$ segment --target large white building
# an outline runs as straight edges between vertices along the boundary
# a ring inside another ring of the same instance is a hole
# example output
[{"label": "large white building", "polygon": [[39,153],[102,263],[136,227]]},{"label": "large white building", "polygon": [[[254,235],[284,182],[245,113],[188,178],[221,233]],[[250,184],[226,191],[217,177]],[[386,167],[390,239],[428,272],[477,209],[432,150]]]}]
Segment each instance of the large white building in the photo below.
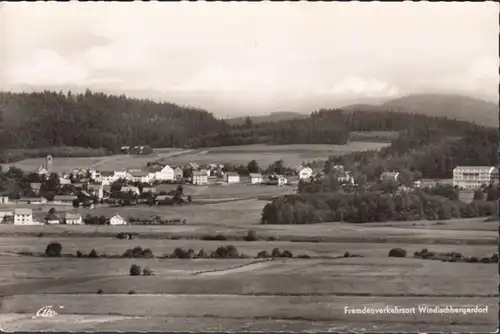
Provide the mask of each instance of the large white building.
[{"label": "large white building", "polygon": [[497,182],[499,177],[498,172],[498,168],[493,166],[457,166],[453,171],[453,186],[465,189],[477,189],[484,185]]},{"label": "large white building", "polygon": [[27,209],[23,208],[21,209],[15,209],[14,212],[14,224],[17,225],[34,225],[32,213],[32,209]]},{"label": "large white building", "polygon": [[192,184],[197,185],[204,185],[208,184],[208,177],[206,173],[207,172],[196,171],[194,172],[193,173]]}]

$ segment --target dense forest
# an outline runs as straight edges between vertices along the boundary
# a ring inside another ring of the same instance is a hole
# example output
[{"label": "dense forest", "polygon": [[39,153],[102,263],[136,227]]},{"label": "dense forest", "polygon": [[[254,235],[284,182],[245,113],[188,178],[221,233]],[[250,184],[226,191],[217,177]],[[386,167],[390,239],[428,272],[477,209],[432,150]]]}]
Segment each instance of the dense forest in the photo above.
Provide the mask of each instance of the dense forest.
[{"label": "dense forest", "polygon": [[[323,109],[315,112],[306,118],[254,124],[249,117],[244,124],[231,124],[216,118],[210,113],[204,110],[141,99],[137,99],[92,92],[88,90],[82,94],[55,92],[18,93],[0,92],[0,149],[4,151],[16,149],[32,150],[31,155],[36,153],[35,149],[43,149],[49,147],[79,147],[103,150],[100,152],[118,152],[122,145],[148,145],[152,147],[198,147],[223,146],[264,143],[271,144],[343,144],[349,141],[349,132],[376,131],[401,131],[420,132],[424,129],[436,129],[449,136],[460,136],[481,128],[473,124],[449,119],[402,113],[390,112],[349,111]],[[22,155],[18,151],[16,157]]]}]

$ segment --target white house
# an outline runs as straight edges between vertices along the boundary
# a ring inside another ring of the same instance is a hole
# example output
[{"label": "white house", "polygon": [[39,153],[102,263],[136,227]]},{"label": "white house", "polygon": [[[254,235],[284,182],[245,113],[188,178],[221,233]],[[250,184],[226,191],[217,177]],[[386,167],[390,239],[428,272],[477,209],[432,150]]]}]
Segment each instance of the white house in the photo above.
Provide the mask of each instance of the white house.
[{"label": "white house", "polygon": [[493,166],[457,166],[453,171],[453,186],[465,189],[478,189],[483,185],[487,185],[493,183],[498,182],[499,173],[498,172],[498,168]]},{"label": "white house", "polygon": [[66,213],[64,219],[66,224],[70,225],[74,225],[83,224],[83,222],[82,218],[80,214],[72,213]]},{"label": "white house", "polygon": [[146,171],[136,170],[132,170],[128,172],[126,178],[131,181],[135,182],[148,183],[151,181],[149,173]]},{"label": "white house", "polygon": [[313,174],[313,170],[309,167],[305,167],[301,166],[298,173],[299,175],[299,179],[302,180],[311,178]]},{"label": "white house", "polygon": [[51,224],[51,225],[55,224],[59,224],[60,222],[59,217],[56,216],[58,215],[52,214],[48,214],[45,219],[45,221],[47,224]]},{"label": "white house", "polygon": [[113,182],[119,179],[127,179],[127,178],[129,175],[128,171],[124,170],[120,170],[120,171],[115,170],[114,172],[113,170],[113,178],[114,178],[112,182]]},{"label": "white house", "polygon": [[14,210],[14,224],[17,225],[33,225],[37,223],[33,222],[32,209],[27,209],[23,208],[23,209],[19,208]]},{"label": "white house", "polygon": [[224,176],[224,181],[228,183],[239,183],[240,181],[240,176],[235,172],[226,172]]},{"label": "white house", "polygon": [[126,220],[119,215],[117,214],[115,215],[109,219],[109,224],[112,225],[124,225],[129,224],[125,221]]},{"label": "white house", "polygon": [[208,184],[208,177],[206,173],[207,172],[196,171],[194,173],[193,171],[193,176],[192,183],[195,185],[203,185]]},{"label": "white house", "polygon": [[251,183],[252,184],[261,184],[263,180],[262,177],[263,176],[259,173],[250,173],[249,175]]},{"label": "white house", "polygon": [[397,181],[399,178],[399,172],[383,172],[380,177],[380,181]]},{"label": "white house", "polygon": [[9,203],[9,197],[7,196],[0,196],[0,202],[1,204],[5,204]]},{"label": "white house", "polygon": [[173,181],[175,177],[174,176],[174,169],[168,165],[162,166],[160,170],[155,172],[155,179],[161,181]]}]

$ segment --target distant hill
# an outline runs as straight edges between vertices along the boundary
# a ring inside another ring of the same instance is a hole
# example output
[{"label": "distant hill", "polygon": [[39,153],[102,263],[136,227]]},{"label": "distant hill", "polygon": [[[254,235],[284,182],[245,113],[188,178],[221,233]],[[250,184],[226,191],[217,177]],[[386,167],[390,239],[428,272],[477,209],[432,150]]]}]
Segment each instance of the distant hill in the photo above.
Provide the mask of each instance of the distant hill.
[{"label": "distant hill", "polygon": [[[295,112],[273,112],[268,115],[254,116],[250,116],[250,118],[254,124],[266,122],[277,122],[295,119],[304,119],[309,118],[309,115]],[[232,118],[225,119],[227,123],[232,125],[241,124],[245,124],[246,117],[236,117]]]},{"label": "distant hill", "polygon": [[386,111],[388,110],[409,113],[423,114],[429,116],[445,117],[465,121],[474,122],[480,125],[497,127],[499,122],[498,115],[498,105],[490,102],[461,95],[445,94],[415,94],[391,100],[379,105],[359,104],[355,104],[342,107],[343,110],[378,111]]}]

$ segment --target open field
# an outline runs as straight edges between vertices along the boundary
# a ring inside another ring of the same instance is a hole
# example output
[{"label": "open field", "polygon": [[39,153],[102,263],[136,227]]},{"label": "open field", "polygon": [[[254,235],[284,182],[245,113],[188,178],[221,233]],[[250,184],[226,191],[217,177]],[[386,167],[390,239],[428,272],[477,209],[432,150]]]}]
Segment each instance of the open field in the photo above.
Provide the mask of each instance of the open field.
[{"label": "open field", "polygon": [[198,163],[225,163],[242,164],[246,165],[251,160],[256,160],[261,167],[265,168],[270,164],[280,159],[282,159],[286,165],[297,166],[306,161],[325,159],[333,155],[339,155],[359,151],[379,149],[390,144],[382,143],[353,141],[346,145],[307,144],[297,145],[252,145],[221,147],[199,149],[194,152],[177,156],[164,160],[165,163],[176,164],[185,164],[191,161],[195,161]]},{"label": "open field", "polygon": [[307,225],[259,225],[262,209],[266,202],[257,200],[243,200],[224,203],[177,206],[166,206],[104,207],[91,210],[80,209],[82,214],[91,213],[95,215],[105,214],[110,215],[119,214],[125,217],[145,218],[157,215],[169,219],[187,219],[187,225],[160,225],[99,226],[88,225],[16,226],[9,224],[0,224],[0,236],[36,236],[40,233],[47,237],[69,236],[76,237],[115,237],[118,232],[137,232],[140,238],[162,239],[179,238],[198,239],[206,235],[222,234],[230,238],[241,238],[251,229],[255,230],[258,236],[264,238],[272,237],[285,241],[369,242],[379,243],[383,242],[425,244],[439,243],[444,244],[481,244],[496,245],[498,240],[498,222],[484,222],[485,218],[455,219],[439,222],[433,221],[397,222],[356,224],[340,223],[327,223]]},{"label": "open field", "polygon": [[[54,158],[52,168],[53,172],[68,172],[75,168],[87,168],[91,167],[101,170],[111,170],[138,169],[146,167],[146,163],[152,161],[162,161],[169,164],[186,164],[192,161],[199,163],[221,163],[246,164],[251,160],[256,159],[263,168],[279,159],[283,159],[286,164],[297,165],[308,160],[325,159],[332,155],[336,155],[385,147],[389,143],[381,143],[354,141],[346,145],[256,145],[220,147],[197,149],[193,150],[172,148],[164,148],[154,149],[154,153],[150,155],[138,156],[120,154],[112,156],[76,158]],[[27,172],[34,171],[45,162],[45,158],[34,158],[22,160],[11,164],[3,164],[1,168],[8,169],[12,165],[17,167]]]},{"label": "open field", "polygon": [[[231,271],[236,262],[252,265],[248,260],[168,260],[41,259],[15,258],[0,255],[0,263],[8,264],[13,272],[2,271],[1,292],[4,296],[0,308],[3,330],[50,329],[121,329],[133,320],[139,320],[141,330],[158,328],[162,323],[162,330],[174,330],[179,323],[186,324],[185,330],[208,329],[200,325],[206,320],[220,330],[249,329],[272,329],[266,319],[277,318],[282,330],[301,329],[305,330],[334,328],[355,330],[400,329],[442,330],[450,328],[464,329],[473,328],[491,331],[495,327],[498,315],[496,266],[491,264],[444,263],[436,261],[379,257],[375,256],[368,258],[352,258],[333,260],[300,260],[294,259],[266,261],[245,271]],[[450,316],[418,314],[365,316],[344,314],[344,307],[383,307],[387,306],[416,307],[422,305],[489,306],[487,314],[454,315]],[[148,277],[131,277],[126,275],[131,262],[150,267],[158,274]],[[59,314],[53,319],[31,319],[35,311],[45,305],[53,305]],[[221,275],[208,275],[199,273],[209,269],[218,270]],[[102,289],[105,294],[97,295],[97,289]],[[125,295],[133,289],[136,295]]]},{"label": "open field", "polygon": [[[259,225],[259,219],[266,200],[248,199],[233,202],[193,204],[182,206],[145,206],[86,209],[78,209],[84,214],[118,213],[123,216],[146,217],[158,215],[168,218],[187,219],[188,225],[172,226],[28,226],[0,225],[0,325],[3,330],[116,330],[223,331],[254,330],[311,331],[315,330],[360,331],[491,331],[496,328],[498,315],[498,265],[490,263],[453,263],[412,258],[413,252],[426,248],[439,252],[459,252],[464,256],[487,257],[498,251],[498,222],[486,222],[481,218],[440,221],[393,222],[360,224],[328,223],[309,225]],[[14,253],[23,251],[42,252],[50,241],[59,241],[63,247],[62,254],[75,254],[77,250],[87,253],[94,247],[99,254],[121,255],[128,249],[138,246],[149,248],[158,256],[171,253],[176,248],[213,251],[220,246],[235,245],[239,251],[253,257],[263,250],[271,252],[273,248],[290,251],[295,255],[308,254],[312,259],[203,259],[189,260],[169,259],[55,258],[19,256]],[[367,316],[346,314],[343,307],[417,307],[422,304],[461,307],[488,306],[488,314],[427,315],[418,313],[403,315],[380,314]],[[214,196],[232,197],[273,195],[292,187],[239,186],[185,187],[185,192],[200,200]],[[230,238],[242,238],[252,228],[259,238],[275,237],[277,241],[213,241],[195,240],[206,235],[224,234]],[[131,264],[151,268],[157,275],[133,277],[127,275]],[[51,318],[32,318],[38,309],[51,304],[59,314]],[[396,246],[407,250],[407,258],[388,258],[388,251]],[[115,235],[121,231],[139,233],[135,240],[118,240]],[[346,252],[364,257],[320,258],[341,256]],[[38,214],[49,209],[46,204]],[[172,237],[187,239],[166,240]]]},{"label": "open field", "polygon": [[[145,167],[147,162],[152,160],[165,158],[189,152],[189,150],[175,149],[155,149],[153,154],[149,155],[138,156],[121,154],[112,156],[94,157],[68,157],[70,158],[57,157],[53,159],[53,163],[51,167],[51,171],[56,172],[69,172],[75,168],[88,168],[92,167],[101,170],[112,170],[135,169],[139,169]],[[45,158],[35,158],[31,159],[27,159],[13,163],[2,165],[2,168],[7,169],[12,165],[26,172],[34,172],[37,168],[45,163]]]}]

